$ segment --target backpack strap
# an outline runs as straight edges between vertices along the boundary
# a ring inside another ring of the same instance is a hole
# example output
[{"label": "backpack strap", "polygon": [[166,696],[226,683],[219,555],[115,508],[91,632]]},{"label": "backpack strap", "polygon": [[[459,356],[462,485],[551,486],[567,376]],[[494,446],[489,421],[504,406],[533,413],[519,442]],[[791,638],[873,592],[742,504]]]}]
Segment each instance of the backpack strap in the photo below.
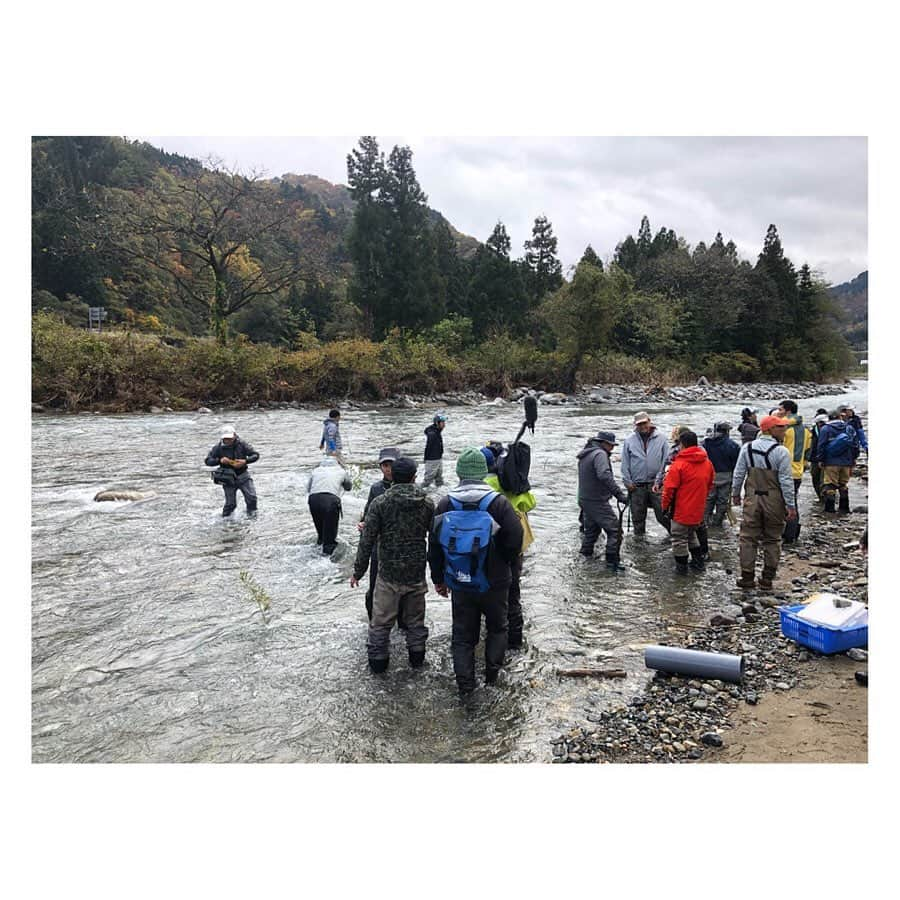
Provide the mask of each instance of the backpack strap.
[{"label": "backpack strap", "polygon": [[488,507],[499,494],[497,492],[491,491],[486,494],[478,504],[477,508],[481,511],[486,511]]},{"label": "backpack strap", "polygon": [[771,470],[773,467],[770,462],[769,457],[771,452],[780,445],[776,442],[765,451],[759,450],[754,448],[751,443],[748,449],[748,460],[751,467],[762,467],[760,466],[755,466],[753,462],[753,454],[763,457],[766,468]]}]

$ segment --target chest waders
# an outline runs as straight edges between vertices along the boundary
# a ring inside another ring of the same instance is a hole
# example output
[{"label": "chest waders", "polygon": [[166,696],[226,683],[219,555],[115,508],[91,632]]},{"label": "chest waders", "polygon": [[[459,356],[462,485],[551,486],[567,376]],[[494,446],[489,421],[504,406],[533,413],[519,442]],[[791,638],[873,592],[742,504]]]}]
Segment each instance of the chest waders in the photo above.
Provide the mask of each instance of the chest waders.
[{"label": "chest waders", "polygon": [[755,579],[755,568],[758,549],[761,543],[763,550],[763,569],[759,582],[760,589],[771,589],[780,558],[782,534],[786,516],[786,506],[781,490],[778,473],[772,466],[769,456],[779,445],[775,443],[765,451],[758,450],[750,446],[748,450],[748,469],[739,542],[742,579],[737,583],[741,587],[752,587]]}]

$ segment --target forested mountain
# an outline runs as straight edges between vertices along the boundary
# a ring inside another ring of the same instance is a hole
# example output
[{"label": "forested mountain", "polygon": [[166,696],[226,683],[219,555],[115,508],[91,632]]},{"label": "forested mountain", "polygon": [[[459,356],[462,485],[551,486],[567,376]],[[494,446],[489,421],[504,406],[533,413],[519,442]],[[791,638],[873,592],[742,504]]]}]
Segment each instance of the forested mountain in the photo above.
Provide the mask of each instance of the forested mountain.
[{"label": "forested mountain", "polygon": [[460,234],[432,208],[415,172],[411,148],[397,145],[386,154],[373,136],[363,136],[347,156],[347,186],[334,185],[312,174],[264,179],[163,152],[146,144],[105,137],[33,138],[33,308],[84,328],[89,305],[108,309],[107,326],[160,334],[168,342],[212,334],[223,347],[238,338],[304,352],[331,342],[373,341],[407,358],[433,358],[432,350],[504,373],[515,355],[522,371],[545,370],[555,383],[571,389],[581,377],[612,377],[609,373],[694,372],[725,380],[826,378],[845,372],[853,358],[840,331],[835,298],[804,263],[799,268],[785,255],[776,225],[770,225],[756,261],[740,260],[734,243],[720,234],[692,247],[669,226],[653,231],[646,215],[637,231],[606,251],[607,265],[591,245],[567,280],[563,275],[553,223],[538,213],[530,237],[517,255],[501,219],[482,243]]},{"label": "forested mountain", "polygon": [[841,327],[841,331],[852,346],[862,349],[867,346],[868,332],[867,325],[868,301],[867,288],[868,272],[864,271],[848,282],[832,287],[829,292],[844,314],[844,320]]}]

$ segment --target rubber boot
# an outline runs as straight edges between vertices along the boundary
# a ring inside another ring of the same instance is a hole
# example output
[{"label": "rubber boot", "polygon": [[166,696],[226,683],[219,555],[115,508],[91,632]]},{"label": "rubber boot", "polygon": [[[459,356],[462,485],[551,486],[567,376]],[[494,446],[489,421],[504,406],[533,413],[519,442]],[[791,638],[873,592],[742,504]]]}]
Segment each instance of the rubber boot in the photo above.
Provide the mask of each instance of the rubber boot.
[{"label": "rubber boot", "polygon": [[759,587],[763,590],[773,590],[773,580],[776,573],[775,569],[764,567],[759,580]]},{"label": "rubber boot", "polygon": [[605,555],[605,563],[608,570],[612,572],[618,572],[625,571],[625,566],[621,565],[619,553],[615,551],[607,551]]},{"label": "rubber boot", "polygon": [[368,663],[372,672],[376,674],[384,673],[387,669],[389,664],[389,658],[377,659],[369,658]]},{"label": "rubber boot", "polygon": [[689,552],[691,557],[690,568],[697,572],[701,572],[705,571],[704,556],[702,547],[690,548]]},{"label": "rubber boot", "polygon": [[413,668],[420,668],[424,665],[425,655],[425,650],[417,651],[409,650],[408,653],[410,666]]},{"label": "rubber boot", "polygon": [[838,512],[846,514],[850,513],[849,492],[845,490],[840,491],[839,499]]},{"label": "rubber boot", "polygon": [[835,500],[834,491],[827,492],[822,492],[825,498],[824,511],[826,513],[835,513]]},{"label": "rubber boot", "polygon": [[736,582],[736,586],[743,589],[751,589],[755,588],[755,571],[742,571],[741,576]]},{"label": "rubber boot", "polygon": [[688,556],[675,556],[676,574],[681,575],[688,575]]},{"label": "rubber boot", "polygon": [[709,555],[708,530],[706,525],[704,525],[696,530],[696,535],[699,543],[700,559],[703,560],[708,559]]}]

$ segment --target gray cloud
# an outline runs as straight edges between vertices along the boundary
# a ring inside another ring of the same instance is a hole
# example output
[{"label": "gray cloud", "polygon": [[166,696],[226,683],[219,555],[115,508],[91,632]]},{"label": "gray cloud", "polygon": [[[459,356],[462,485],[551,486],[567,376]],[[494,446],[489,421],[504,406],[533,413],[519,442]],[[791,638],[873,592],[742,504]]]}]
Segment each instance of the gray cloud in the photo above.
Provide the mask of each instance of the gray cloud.
[{"label": "gray cloud", "polygon": [[[717,231],[735,242],[742,257],[755,261],[769,223],[777,224],[786,253],[797,266],[807,262],[836,284],[867,269],[867,142],[865,137],[450,137],[386,136],[378,139],[386,153],[396,143],[407,143],[413,148],[415,169],[431,206],[441,211],[455,227],[484,241],[498,219],[504,221],[518,255],[537,215],[546,214],[553,223],[565,267],[576,263],[589,242],[602,257],[609,257],[620,239],[636,232],[642,215],[648,215],[654,232],[661,227],[672,228],[692,244],[713,239]],[[357,136],[340,137],[153,137],[143,138],[170,151],[201,157],[211,154],[244,168],[263,168],[268,174],[311,173],[335,182],[346,182],[346,155],[356,145]]]}]

